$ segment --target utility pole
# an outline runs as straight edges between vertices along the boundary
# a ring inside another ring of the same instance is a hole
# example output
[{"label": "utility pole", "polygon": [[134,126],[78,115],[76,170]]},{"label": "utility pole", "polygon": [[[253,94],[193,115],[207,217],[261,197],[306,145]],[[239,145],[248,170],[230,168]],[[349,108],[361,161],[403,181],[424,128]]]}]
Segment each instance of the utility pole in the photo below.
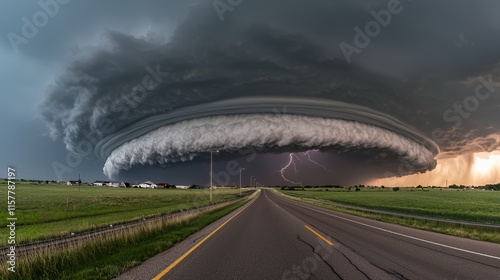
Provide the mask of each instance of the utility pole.
[{"label": "utility pole", "polygon": [[211,156],[210,161],[210,187],[209,191],[210,195],[210,203],[212,203],[212,184],[213,168],[213,150],[210,151]]},{"label": "utility pole", "polygon": [[240,180],[239,185],[240,193],[240,197],[242,195],[241,188],[242,187],[241,184],[242,174],[242,170],[245,170],[245,168],[240,168]]},{"label": "utility pole", "polygon": [[[210,156],[210,203],[212,203],[212,196],[213,180],[212,181],[213,173],[213,154],[214,150],[212,148],[210,151],[211,158]],[[217,153],[220,151],[216,150],[214,151]]]}]

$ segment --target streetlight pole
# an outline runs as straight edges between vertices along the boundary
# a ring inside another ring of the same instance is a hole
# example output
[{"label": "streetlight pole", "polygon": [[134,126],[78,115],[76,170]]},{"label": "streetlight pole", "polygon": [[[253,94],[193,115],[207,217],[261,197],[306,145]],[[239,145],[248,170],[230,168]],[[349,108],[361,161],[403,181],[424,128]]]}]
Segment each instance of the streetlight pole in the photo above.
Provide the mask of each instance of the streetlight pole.
[{"label": "streetlight pole", "polygon": [[215,150],[215,152],[212,148],[210,151],[211,158],[210,156],[210,203],[212,203],[212,197],[213,179],[213,152],[218,153],[219,151],[220,150]]},{"label": "streetlight pole", "polygon": [[241,182],[242,174],[242,170],[245,170],[245,168],[240,168],[240,183],[239,187],[240,191],[240,197],[242,193],[241,192]]},{"label": "streetlight pole", "polygon": [[210,195],[210,203],[212,203],[212,189],[213,185],[212,181],[213,171],[213,150],[210,151],[211,156],[210,161],[210,191],[209,189]]}]

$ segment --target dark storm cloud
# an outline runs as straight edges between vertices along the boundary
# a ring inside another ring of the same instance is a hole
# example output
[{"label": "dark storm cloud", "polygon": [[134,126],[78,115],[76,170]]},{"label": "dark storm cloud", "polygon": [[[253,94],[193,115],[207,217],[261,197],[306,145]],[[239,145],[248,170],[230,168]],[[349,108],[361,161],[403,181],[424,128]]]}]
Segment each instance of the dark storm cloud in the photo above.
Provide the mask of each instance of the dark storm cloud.
[{"label": "dark storm cloud", "polygon": [[[152,34],[137,36],[116,32],[107,32],[107,43],[95,48],[69,64],[66,72],[50,88],[42,110],[53,136],[62,136],[68,149],[78,152],[78,144],[89,139],[94,145],[101,139],[142,119],[186,107],[224,99],[251,96],[314,97],[341,101],[365,106],[389,114],[422,131],[438,143],[445,156],[452,157],[466,152],[497,150],[500,146],[498,120],[500,116],[499,104],[498,69],[500,38],[498,31],[500,24],[495,12],[500,4],[493,2],[472,3],[468,1],[400,1],[401,12],[392,15],[390,23],[358,54],[352,54],[350,64],[338,46],[343,42],[354,45],[355,27],[364,28],[367,23],[374,20],[371,11],[377,12],[387,8],[387,1],[352,1],[341,3],[330,1],[244,1],[230,12],[226,12],[222,23],[210,1],[201,2],[190,8],[187,16],[176,28],[171,38],[165,41]],[[475,88],[482,85],[482,95],[477,96]]]}]

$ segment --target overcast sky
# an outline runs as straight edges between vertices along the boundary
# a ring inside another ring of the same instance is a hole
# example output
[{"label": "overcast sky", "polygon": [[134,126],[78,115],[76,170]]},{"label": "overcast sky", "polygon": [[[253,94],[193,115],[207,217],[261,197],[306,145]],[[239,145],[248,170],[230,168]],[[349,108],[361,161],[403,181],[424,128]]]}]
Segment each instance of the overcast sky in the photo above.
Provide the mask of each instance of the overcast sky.
[{"label": "overcast sky", "polygon": [[[440,148],[437,171],[466,174],[453,180],[457,183],[474,183],[471,176],[478,157],[494,158],[500,149],[500,22],[498,1],[267,1],[259,0],[225,1],[199,0],[165,1],[41,1],[20,2],[1,1],[0,82],[2,93],[2,130],[0,164],[17,168],[19,178],[74,180],[81,172],[84,180],[106,179],[102,169],[107,159],[88,154],[76,157],[73,153],[89,134],[99,140],[130,127],[141,120],[187,108],[235,98],[260,97],[301,98],[333,100],[366,107],[391,116],[433,140]],[[235,170],[243,166],[246,180],[253,174],[263,184],[286,184],[279,171],[289,162],[289,152],[299,152],[294,160],[299,170],[284,173],[293,181],[308,184],[338,184],[363,183],[394,172],[398,168],[396,152],[383,160],[378,159],[387,146],[357,149],[361,144],[340,145],[309,154],[302,154],[308,147],[294,143],[278,149],[266,142],[262,154],[252,160],[234,149],[216,156],[215,170],[225,170],[229,177],[223,180],[233,184],[240,179],[228,166],[228,160],[237,160]],[[209,154],[201,153],[191,161],[167,162],[152,157],[142,160],[125,160],[133,166],[121,171],[115,179],[132,181],[151,180],[169,181],[178,184],[207,184]],[[499,165],[494,164],[482,183],[500,181]],[[184,128],[192,132],[203,124],[191,124]],[[137,98],[138,85],[147,88],[145,93]],[[274,113],[286,113],[286,107],[276,106]],[[456,169],[447,169],[439,164],[450,163]],[[443,174],[428,173],[441,181]]]}]

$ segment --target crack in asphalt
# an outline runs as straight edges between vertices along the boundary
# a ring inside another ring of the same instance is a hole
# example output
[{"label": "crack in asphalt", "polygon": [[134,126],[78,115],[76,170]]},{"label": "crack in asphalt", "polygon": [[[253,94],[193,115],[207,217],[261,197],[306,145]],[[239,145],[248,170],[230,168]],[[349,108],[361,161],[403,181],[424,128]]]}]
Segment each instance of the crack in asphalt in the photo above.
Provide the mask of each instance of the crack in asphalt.
[{"label": "crack in asphalt", "polygon": [[408,280],[410,279],[405,277],[405,276],[398,272],[394,271],[390,272],[388,272],[388,273],[396,276],[401,279]]},{"label": "crack in asphalt", "polygon": [[343,255],[345,259],[347,259],[348,262],[353,266],[368,279],[371,280],[371,278],[363,271],[356,265],[352,262],[350,258],[347,257],[344,253],[339,250],[337,250],[341,255],[342,253],[342,257]]},{"label": "crack in asphalt", "polygon": [[[342,280],[343,280],[343,277],[338,274],[335,270],[332,265],[329,264],[321,255],[317,253],[314,247],[306,241],[302,239],[299,235],[297,235],[297,239],[305,244],[311,248],[313,253],[317,255],[330,269],[336,276]],[[312,273],[311,274],[312,276]]]},{"label": "crack in asphalt", "polygon": [[192,241],[192,243],[196,243],[197,242],[201,239],[205,237],[207,234],[205,234],[201,236],[196,238]]},{"label": "crack in asphalt", "polygon": [[409,278],[407,278],[402,274],[398,272],[391,270],[386,269],[370,262],[373,265],[387,273],[387,274],[395,276],[400,279],[407,280],[409,280]]}]

